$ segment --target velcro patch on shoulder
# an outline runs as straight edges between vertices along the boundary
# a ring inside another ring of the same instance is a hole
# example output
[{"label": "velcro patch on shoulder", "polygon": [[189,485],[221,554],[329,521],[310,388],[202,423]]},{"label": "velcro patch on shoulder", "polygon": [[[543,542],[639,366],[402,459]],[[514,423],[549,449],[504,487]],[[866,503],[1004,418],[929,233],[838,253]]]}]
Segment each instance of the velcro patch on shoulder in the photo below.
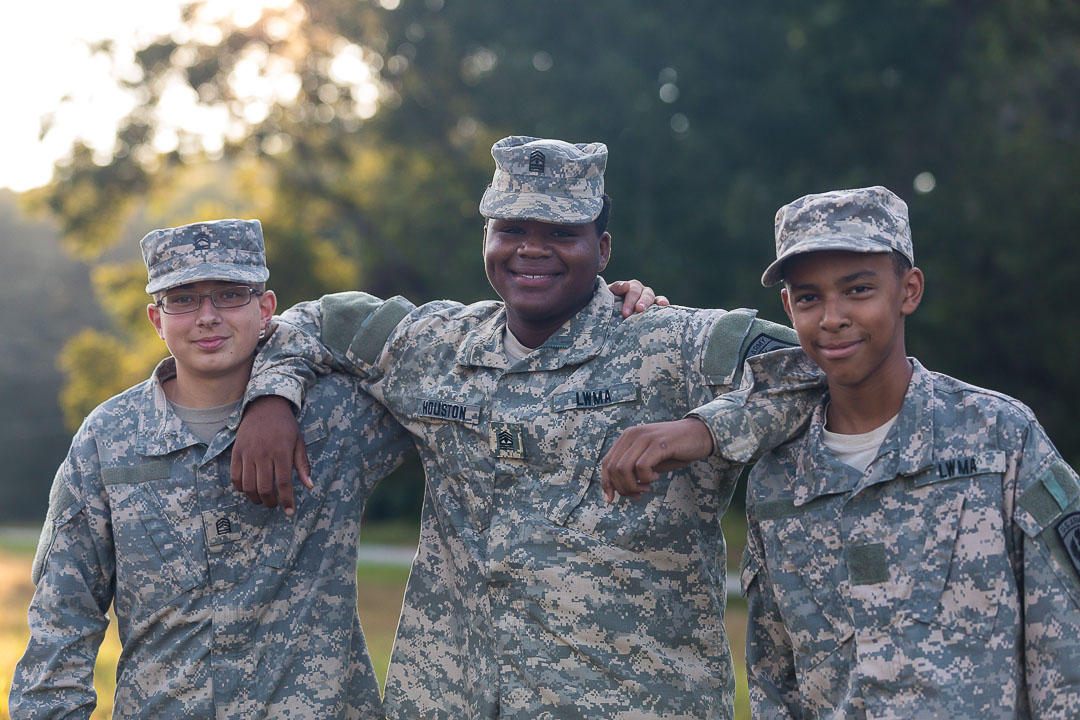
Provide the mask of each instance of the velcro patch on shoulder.
[{"label": "velcro patch on shoulder", "polygon": [[348,354],[369,365],[374,363],[390,335],[404,317],[412,311],[412,306],[401,297],[389,299],[368,316],[355,335],[348,347]]},{"label": "velcro patch on shoulder", "polygon": [[362,292],[343,292],[323,296],[320,300],[322,319],[322,340],[327,347],[343,353],[347,350],[362,326],[375,311],[384,304],[384,300]]},{"label": "velcro patch on shoulder", "polygon": [[1040,531],[1048,526],[1080,497],[1080,487],[1070,467],[1058,458],[1040,476],[1038,480],[1022,492],[1018,502],[1021,508],[1031,515]]},{"label": "velcro patch on shoulder", "polygon": [[702,364],[702,371],[710,384],[737,384],[741,378],[743,364],[748,357],[798,345],[798,339],[794,330],[778,324],[756,318],[756,310],[738,309],[727,313],[718,319],[710,334]]},{"label": "velcro patch on shoulder", "polygon": [[102,481],[104,485],[138,483],[167,478],[171,476],[171,461],[156,461],[130,467],[121,467],[101,468]]}]

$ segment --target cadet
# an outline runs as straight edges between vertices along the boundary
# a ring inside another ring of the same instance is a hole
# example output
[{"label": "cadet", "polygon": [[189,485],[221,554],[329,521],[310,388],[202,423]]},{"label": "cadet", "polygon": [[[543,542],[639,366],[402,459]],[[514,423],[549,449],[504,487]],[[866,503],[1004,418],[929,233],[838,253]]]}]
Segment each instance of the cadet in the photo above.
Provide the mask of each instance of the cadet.
[{"label": "cadet", "polygon": [[920,305],[924,275],[915,267],[906,204],[883,187],[808,194],[778,210],[775,225],[777,258],[761,279],[767,287],[783,280],[782,300],[804,350],[825,372],[829,389],[802,436],[765,456],[751,473],[748,494],[749,537],[741,580],[750,605],[746,661],[755,718],[1080,718],[1080,485],[1028,408],[1012,398],[929,371],[905,354],[904,320]]},{"label": "cadet", "polygon": [[[385,302],[357,294],[329,296],[284,314],[321,334],[323,350],[271,340],[281,357],[271,365],[280,392],[297,392],[310,361],[360,372],[367,388],[414,436],[428,475],[420,545],[410,576],[387,681],[385,708],[392,718],[731,717],[734,679],[725,629],[725,546],[718,520],[730,500],[738,471],[716,456],[656,481],[647,502],[607,504],[601,487],[600,458],[622,428],[644,420],[673,420],[740,383],[744,357],[795,342],[792,331],[755,318],[753,312],[670,308],[623,319],[599,273],[608,261],[611,239],[605,228],[610,203],[603,191],[606,146],[511,136],[494,144],[495,174],[479,206],[485,225],[484,260],[489,281],[504,302],[430,303],[415,310],[399,297]],[[243,423],[290,421],[288,409],[259,400]],[[818,387],[817,371],[805,363],[806,387]],[[284,381],[292,365],[295,381]]]},{"label": "cadet", "polygon": [[160,363],[151,378],[100,405],[84,421],[54,482],[48,512],[32,575],[37,588],[29,611],[31,638],[11,684],[10,709],[12,719],[88,718],[95,706],[92,669],[113,603],[122,644],[112,718],[383,718],[378,689],[356,612],[356,544],[363,504],[373,484],[394,467],[409,444],[400,427],[347,376],[322,377],[307,394],[299,422],[321,484],[305,492],[290,517],[239,499],[229,482],[230,453],[257,344],[273,314],[276,298],[262,286],[268,277],[259,221],[221,220],[150,232],[141,242],[153,299],[147,316],[173,355]]}]

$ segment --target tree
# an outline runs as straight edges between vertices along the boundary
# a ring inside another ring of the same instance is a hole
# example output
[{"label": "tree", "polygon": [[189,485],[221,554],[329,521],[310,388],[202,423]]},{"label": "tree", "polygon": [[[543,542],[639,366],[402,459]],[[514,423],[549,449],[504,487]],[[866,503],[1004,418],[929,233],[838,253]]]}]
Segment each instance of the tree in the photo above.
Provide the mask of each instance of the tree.
[{"label": "tree", "polygon": [[[910,327],[911,345],[929,366],[1004,390],[1032,404],[1074,463],[1080,461],[1080,428],[1069,422],[1070,398],[1080,393],[1080,380],[1072,370],[1080,343],[1080,310],[1066,299],[1080,250],[1068,238],[1080,221],[1076,185],[1080,131],[1080,6],[1059,1],[900,0],[860,5],[830,0],[743,5],[691,0],[672,6],[640,0],[486,4],[438,0],[394,1],[308,0],[269,11],[245,28],[220,19],[209,33],[198,4],[189,9],[182,28],[139,51],[139,105],[120,128],[111,162],[98,167],[87,149],[78,146],[39,201],[59,216],[72,246],[96,252],[143,201],[176,202],[177,178],[199,163],[223,164],[239,205],[265,220],[273,281],[287,301],[355,284],[383,296],[402,292],[418,302],[445,295],[469,301],[490,295],[478,261],[481,226],[475,207],[492,166],[486,149],[503,134],[531,134],[607,142],[612,151],[606,183],[614,199],[612,277],[640,276],[687,304],[762,307],[767,317],[781,318],[778,299],[756,282],[772,253],[770,224],[775,208],[799,195],[844,186],[886,184],[911,205],[917,259],[929,275],[928,299]],[[159,110],[163,96],[179,87],[231,119],[223,149],[175,128]],[[161,153],[161,136],[176,133],[175,149]]]}]

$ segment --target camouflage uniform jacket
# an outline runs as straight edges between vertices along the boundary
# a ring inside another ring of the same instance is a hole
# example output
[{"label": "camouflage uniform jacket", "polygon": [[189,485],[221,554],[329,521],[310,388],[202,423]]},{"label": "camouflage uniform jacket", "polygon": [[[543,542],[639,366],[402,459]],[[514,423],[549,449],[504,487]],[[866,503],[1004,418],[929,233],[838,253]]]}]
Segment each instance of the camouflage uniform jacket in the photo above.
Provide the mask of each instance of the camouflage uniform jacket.
[{"label": "camouflage uniform jacket", "polygon": [[[388,676],[385,703],[389,716],[403,718],[551,718],[555,717],[730,718],[735,684],[725,629],[725,543],[718,522],[731,497],[738,470],[716,458],[661,477],[644,499],[605,504],[600,486],[599,461],[624,428],[646,422],[676,419],[734,385],[747,353],[795,341],[791,330],[755,319],[753,313],[659,308],[623,321],[613,297],[601,281],[590,303],[535,351],[511,367],[503,349],[504,310],[501,303],[430,303],[410,313],[406,302],[395,298],[371,313],[351,307],[350,294],[332,296],[284,314],[302,325],[322,324],[322,339],[368,377],[364,385],[414,436],[428,475],[420,547],[410,576]],[[285,357],[304,349],[282,348]],[[806,416],[819,396],[806,403]]]},{"label": "camouflage uniform jacket", "polygon": [[37,586],[29,612],[30,642],[15,674],[9,705],[12,719],[88,718],[94,708],[93,667],[113,602],[123,649],[118,665],[113,719],[382,718],[378,689],[356,611],[356,544],[363,504],[374,482],[397,465],[409,437],[346,376],[321,379],[308,394],[301,421],[313,466],[314,490],[301,492],[294,516],[253,504],[234,491],[229,480],[230,450],[241,413],[235,412],[208,447],[191,434],[168,405],[160,384],[176,374],[173,359],[162,361],[151,379],[98,406],[83,423],[55,480],[33,579]]},{"label": "camouflage uniform jacket", "polygon": [[823,444],[824,402],[816,411],[805,435],[767,455],[751,472],[748,494],[749,537],[741,579],[749,602],[747,664],[755,718],[940,718],[965,719],[1080,718],[1080,534],[1080,490],[1076,475],[1062,460],[1029,409],[1013,399],[925,370],[917,363],[897,421],[865,474],[838,462]]}]

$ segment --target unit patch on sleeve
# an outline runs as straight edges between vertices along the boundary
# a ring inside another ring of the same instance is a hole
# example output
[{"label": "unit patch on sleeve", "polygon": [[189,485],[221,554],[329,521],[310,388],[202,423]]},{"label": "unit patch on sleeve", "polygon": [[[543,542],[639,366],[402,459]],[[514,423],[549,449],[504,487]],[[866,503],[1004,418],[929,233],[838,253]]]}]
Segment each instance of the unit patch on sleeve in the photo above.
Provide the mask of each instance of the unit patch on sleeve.
[{"label": "unit patch on sleeve", "polygon": [[797,344],[788,342],[776,337],[761,333],[756,336],[748,346],[744,357],[749,357],[758,355],[773,351],[797,346]]},{"label": "unit patch on sleeve", "polygon": [[1080,511],[1066,516],[1057,526],[1057,532],[1072,563],[1077,572],[1080,573]]},{"label": "unit patch on sleeve", "polygon": [[471,405],[432,398],[416,398],[417,404],[416,412],[418,416],[434,418],[470,424],[478,424],[481,410],[479,406]]},{"label": "unit patch on sleeve", "polygon": [[552,408],[554,412],[560,412],[572,409],[587,409],[607,406],[622,403],[634,402],[638,400],[638,392],[636,386],[631,383],[620,383],[613,386],[588,389],[584,388],[577,390],[552,395]]}]

